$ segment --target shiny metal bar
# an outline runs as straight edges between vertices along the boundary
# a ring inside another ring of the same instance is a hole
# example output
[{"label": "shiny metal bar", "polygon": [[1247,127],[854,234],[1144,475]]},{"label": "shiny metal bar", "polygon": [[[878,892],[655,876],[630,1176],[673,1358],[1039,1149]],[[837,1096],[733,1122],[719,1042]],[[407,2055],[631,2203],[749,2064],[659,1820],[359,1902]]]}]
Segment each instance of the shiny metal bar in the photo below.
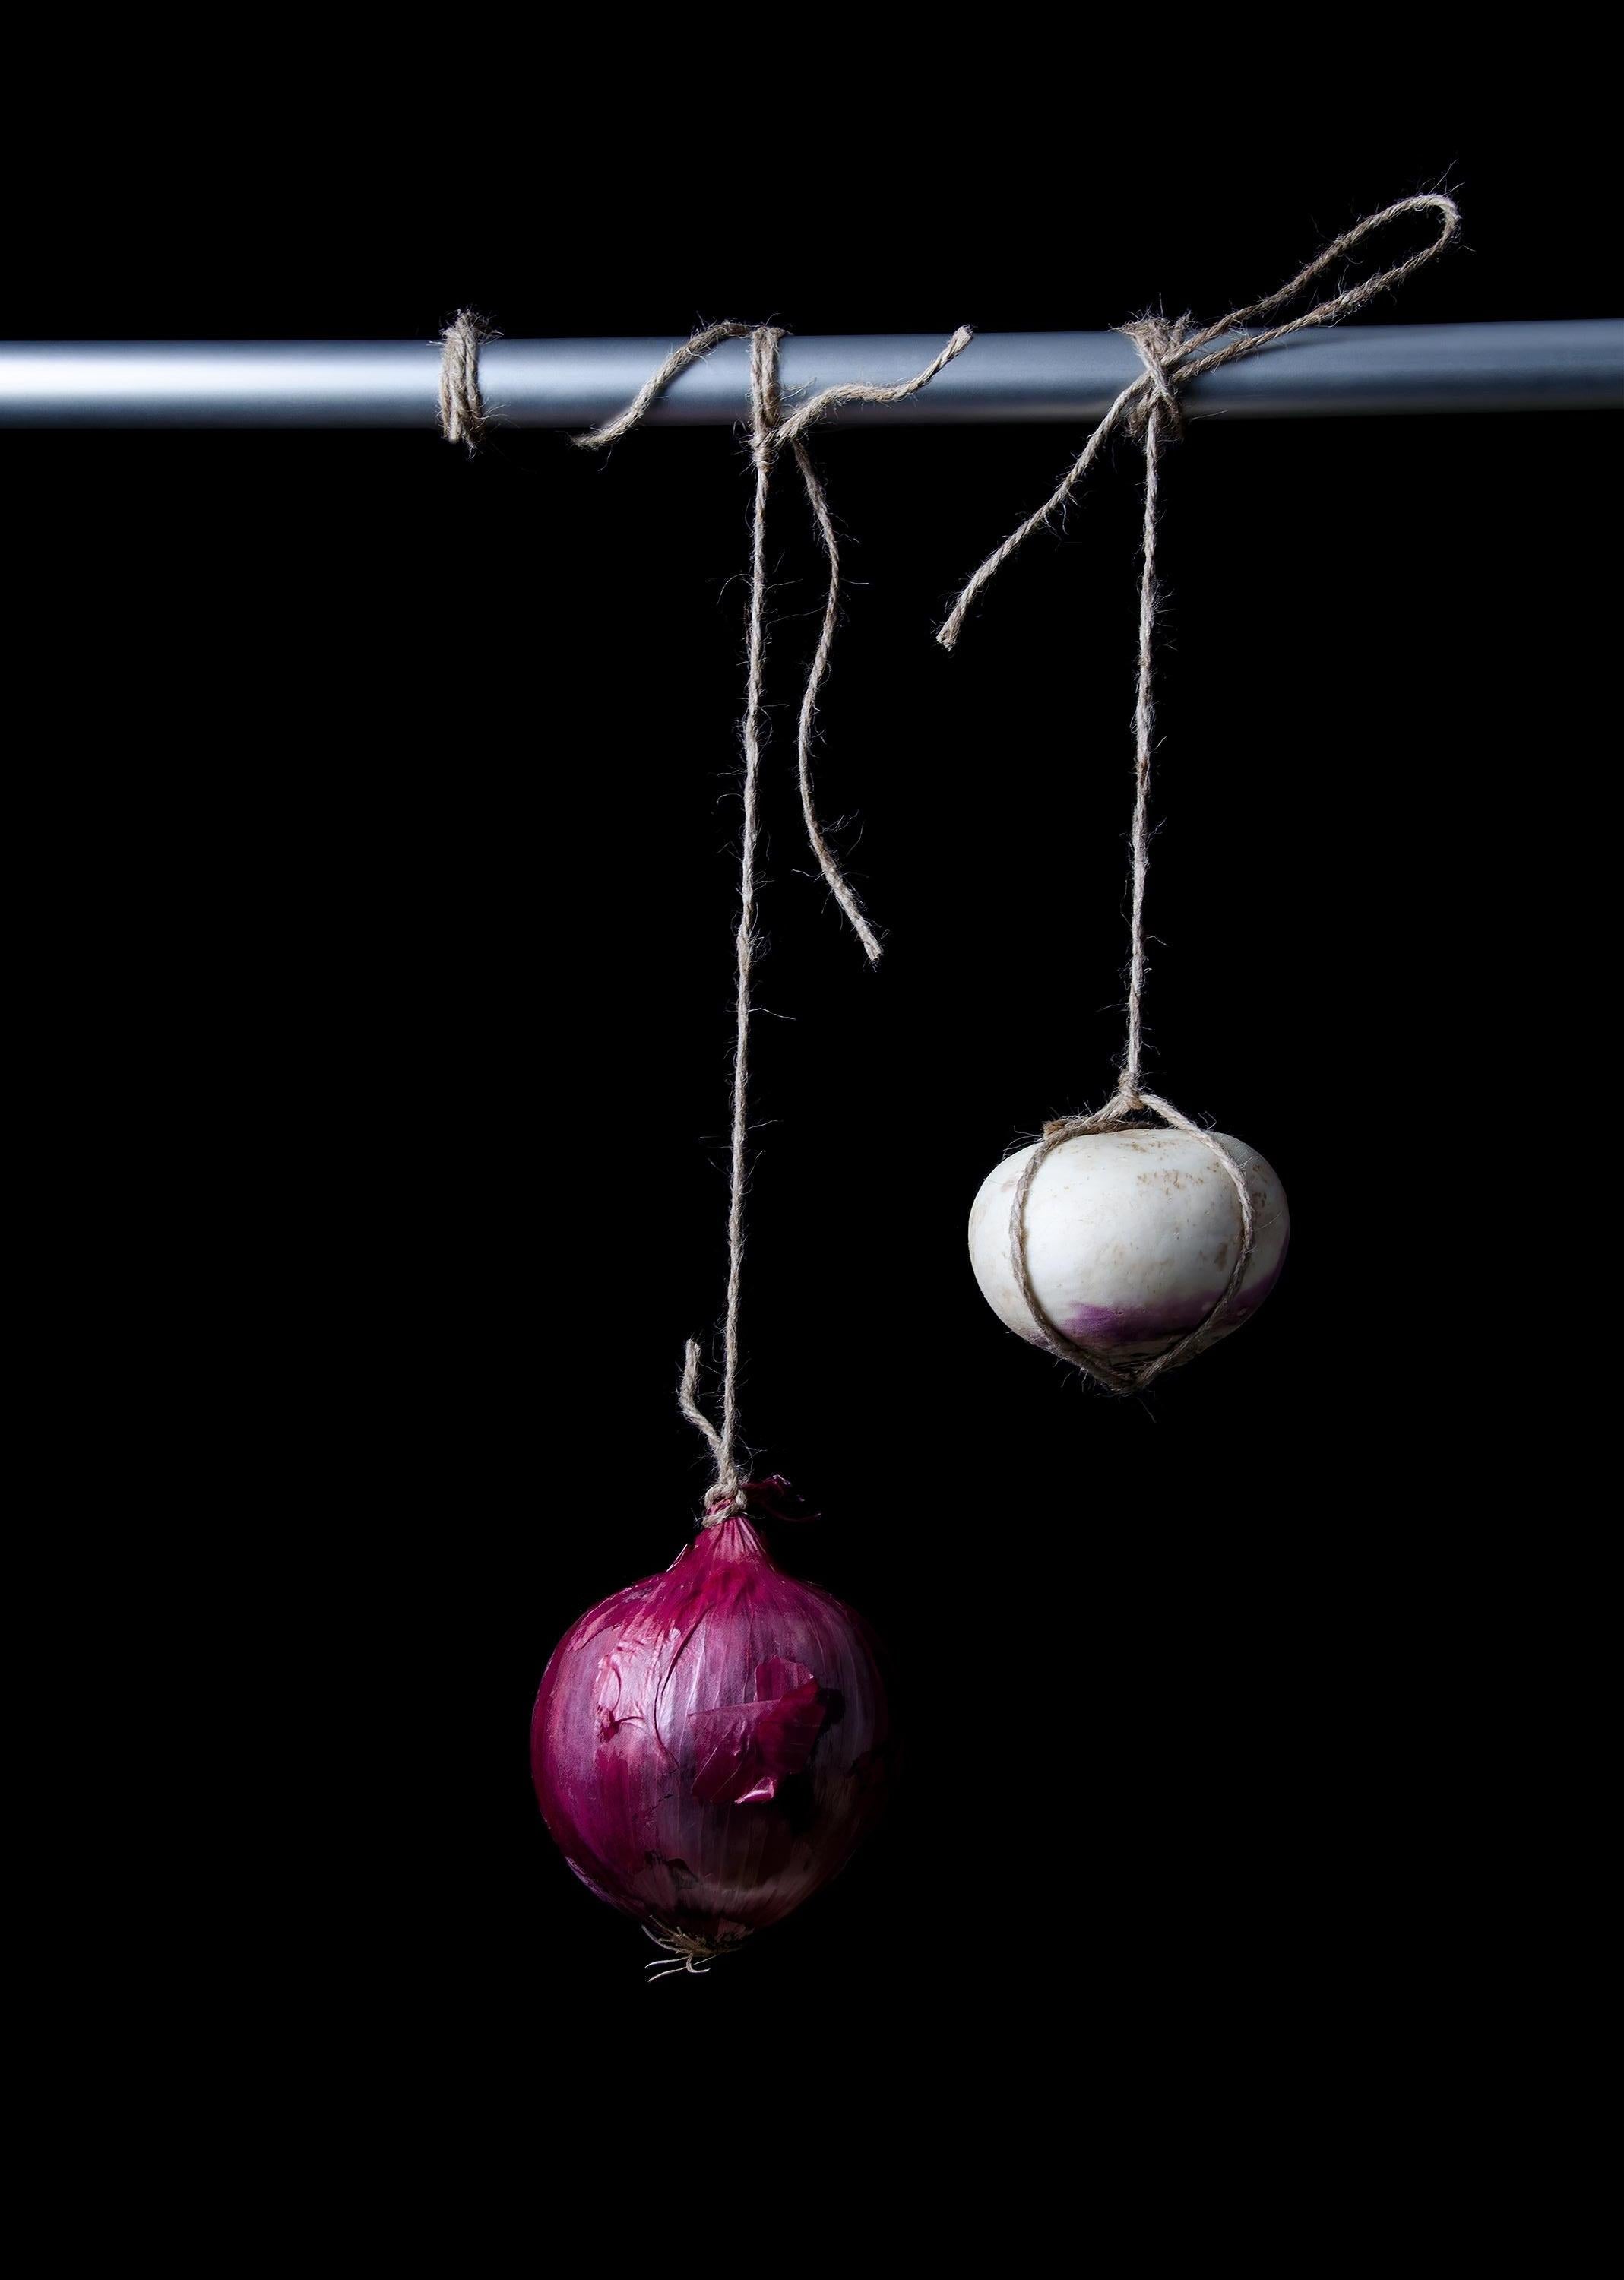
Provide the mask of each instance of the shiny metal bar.
[{"label": "shiny metal bar", "polygon": [[[439,344],[417,342],[348,342],[0,343],[0,427],[436,428]],[[1222,418],[1588,409],[1624,406],[1624,320],[1343,327],[1306,331],[1191,383],[1185,400],[1190,416]],[[889,408],[848,407],[841,423],[1092,422],[1139,367],[1133,348],[1117,333],[1094,333],[983,334],[922,393]],[[585,428],[621,408],[672,344],[660,339],[503,340],[486,345],[481,380],[491,414],[512,426]],[[787,337],[781,356],[785,388],[799,392],[845,380],[894,381],[918,370],[939,350],[943,335]],[[747,416],[746,345],[734,341],[682,374],[651,415],[653,425],[730,425]]]}]

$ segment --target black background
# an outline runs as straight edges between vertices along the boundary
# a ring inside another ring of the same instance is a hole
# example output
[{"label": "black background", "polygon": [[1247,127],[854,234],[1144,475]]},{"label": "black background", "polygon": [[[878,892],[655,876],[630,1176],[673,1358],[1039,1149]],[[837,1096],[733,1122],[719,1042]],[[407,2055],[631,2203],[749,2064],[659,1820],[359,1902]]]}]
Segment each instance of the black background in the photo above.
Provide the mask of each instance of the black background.
[{"label": "black background", "polygon": [[[117,1924],[89,1898],[114,2019],[149,2020],[154,1975],[220,2053],[297,2045],[310,2099],[494,2114],[566,2053],[566,2103],[589,2110],[627,2058],[723,2029],[747,2080],[769,2054],[826,2088],[856,2027],[890,2084],[989,2033],[1112,2077],[1124,2107],[1270,2054],[1282,2088],[1374,2030],[1400,1973],[1427,1981],[1421,2036],[1465,2017],[1495,1706],[1460,1707],[1511,1546],[1483,1521],[1525,1413],[1520,1378],[1568,1340],[1505,1141],[1572,1066],[1551,1001],[1575,956],[1553,803],[1612,730],[1606,416],[1197,424],[1167,464],[1149,1072],[1181,1105],[1263,1148],[1285,1181],[1295,1234],[1281,1286],[1245,1332],[1134,1402],[1099,1398],[999,1328],[968,1275],[963,1221],[985,1171],[1048,1116],[1104,1098],[1120,1047],[1139,489],[1127,449],[991,588],[951,659],[930,637],[962,575],[1049,488],[1081,439],[1057,428],[824,430],[812,442],[849,546],[849,601],[822,717],[820,794],[888,949],[873,974],[808,866],[793,788],[794,711],[822,588],[794,483],[777,488],[765,918],[746,1306],[745,1433],[825,1516],[779,1548],[869,1614],[890,1645],[912,1770],[889,1824],[842,1881],[706,1980],[641,1988],[643,1942],[573,1882],[538,1823],[525,1763],[528,1705],[553,1640],[587,1604],[675,1554],[708,1475],[672,1398],[682,1343],[720,1313],[749,463],[724,432],[648,432],[596,460],[548,433],[500,434],[473,464],[431,435],[13,435],[4,443],[13,569],[7,682],[39,726],[12,851],[37,1221],[51,1256],[35,1360],[86,1394],[60,1429],[59,1491],[73,1545],[107,1467],[116,1521],[67,1590],[63,1696],[120,1704],[96,1824],[122,1893]],[[604,156],[617,204],[555,176],[410,211],[337,162],[266,186],[269,142],[149,149],[88,242],[19,247],[5,306],[16,336],[428,335],[466,303],[513,335],[682,334],[702,318],[776,319],[801,332],[1104,327],[1155,300],[1207,317],[1266,289],[1363,211],[1448,175],[1466,235],[1373,322],[1617,314],[1592,183],[1546,188],[1523,142],[1433,126],[1122,183],[1125,151],[1075,158],[1064,210],[1019,170],[990,200],[751,198],[726,158]]]}]

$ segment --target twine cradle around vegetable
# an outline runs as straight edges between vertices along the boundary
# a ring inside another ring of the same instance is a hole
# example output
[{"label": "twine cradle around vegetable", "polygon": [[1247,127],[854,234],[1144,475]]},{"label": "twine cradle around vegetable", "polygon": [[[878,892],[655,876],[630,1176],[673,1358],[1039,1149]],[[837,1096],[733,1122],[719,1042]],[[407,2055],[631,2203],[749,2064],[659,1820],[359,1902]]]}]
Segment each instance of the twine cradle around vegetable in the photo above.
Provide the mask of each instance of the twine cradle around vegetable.
[{"label": "twine cradle around vegetable", "polygon": [[[951,651],[975,597],[1005,562],[1066,505],[1114,432],[1122,428],[1142,443],[1145,467],[1135,729],[1136,790],[1131,833],[1130,920],[1127,1044],[1116,1092],[1099,1112],[1051,1121],[1023,1167],[1010,1208],[1010,1248],[1017,1284],[1047,1349],[1111,1391],[1135,1392],[1210,1341],[1227,1319],[1242,1288],[1255,1244],[1254,1208],[1243,1167],[1219,1139],[1142,1084],[1144,947],[1143,911],[1149,859],[1148,802],[1153,735],[1154,635],[1158,603],[1155,567],[1160,455],[1166,440],[1182,433],[1181,389],[1204,374],[1246,358],[1302,329],[1334,324],[1397,286],[1451,244],[1461,223],[1452,198],[1438,191],[1407,197],[1365,219],[1331,243],[1277,292],[1194,331],[1191,319],[1146,315],[1120,327],[1138,352],[1143,370],[1113,400],[1054,493],[989,555],[961,590],[936,637]],[[1225,1288],[1201,1321],[1165,1351],[1137,1364],[1108,1358],[1072,1340],[1047,1315],[1034,1288],[1027,1255],[1026,1212],[1034,1181],[1048,1157],[1069,1140],[1112,1129],[1142,1110],[1197,1139],[1214,1156],[1235,1188],[1240,1210],[1241,1242]],[[1405,216],[1429,213],[1438,224],[1434,240],[1405,259],[1278,324],[1226,341],[1223,336],[1278,314],[1374,233]]]},{"label": "twine cradle around vegetable", "polygon": [[781,327],[723,322],[702,328],[669,355],[620,415],[574,441],[583,448],[604,448],[637,428],[677,374],[727,340],[749,341],[750,450],[754,474],[745,706],[742,732],[744,760],[738,913],[735,933],[736,980],[727,1230],[728,1262],[720,1422],[713,1422],[699,1405],[700,1350],[689,1341],[678,1394],[682,1414],[702,1435],[713,1457],[717,1475],[704,1495],[704,1526],[711,1527],[747,1510],[750,1484],[741,1480],[738,1461],[738,1381],[748,1133],[748,1080],[752,970],[758,944],[756,931],[760,770],[765,736],[765,672],[767,639],[767,505],[773,469],[785,447],[792,453],[828,568],[824,614],[797,716],[797,770],[804,824],[819,868],[873,964],[880,960],[881,946],[828,843],[816,811],[812,778],[816,705],[827,673],[840,605],[841,553],[827,498],[804,439],[812,423],[844,404],[894,404],[919,392],[969,343],[973,333],[961,327],[925,369],[897,383],[847,383],[827,388],[785,412],[778,372]]}]

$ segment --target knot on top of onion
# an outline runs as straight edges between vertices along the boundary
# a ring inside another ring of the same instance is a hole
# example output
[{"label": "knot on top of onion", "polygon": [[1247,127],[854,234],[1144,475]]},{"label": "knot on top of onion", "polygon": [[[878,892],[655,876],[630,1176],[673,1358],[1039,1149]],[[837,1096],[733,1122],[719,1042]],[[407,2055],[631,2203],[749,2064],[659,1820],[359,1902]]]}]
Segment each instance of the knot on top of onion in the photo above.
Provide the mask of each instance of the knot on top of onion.
[{"label": "knot on top of onion", "polygon": [[618,1592],[584,1615],[557,1646],[542,1681],[532,1723],[532,1768],[542,1814],[572,1869],[599,1898],[691,1947],[714,1953],[787,1914],[842,1868],[882,1804],[890,1723],[873,1640],[860,1619],[827,1591],[782,1574],[748,1521],[736,1514],[706,1528],[666,1571]]}]

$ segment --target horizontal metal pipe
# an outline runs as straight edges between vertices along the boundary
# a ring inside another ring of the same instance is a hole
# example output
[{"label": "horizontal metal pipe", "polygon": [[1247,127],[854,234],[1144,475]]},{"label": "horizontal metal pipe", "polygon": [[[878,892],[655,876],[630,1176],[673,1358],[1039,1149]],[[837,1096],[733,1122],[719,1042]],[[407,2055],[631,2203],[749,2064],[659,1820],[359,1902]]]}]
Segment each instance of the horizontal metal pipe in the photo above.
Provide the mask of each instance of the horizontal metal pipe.
[{"label": "horizontal metal pipe", "polygon": [[[0,427],[423,428],[438,424],[438,343],[416,342],[348,342],[0,343]],[[1305,331],[1192,382],[1186,397],[1191,416],[1253,417],[1594,408],[1624,405],[1624,320],[1347,327]],[[924,391],[892,407],[844,409],[842,422],[1092,422],[1139,368],[1133,347],[1117,333],[983,334]],[[622,408],[672,344],[659,339],[499,340],[484,347],[481,378],[489,412],[513,426],[585,428]],[[786,337],[781,357],[785,388],[797,392],[850,380],[894,381],[920,369],[942,346],[940,335]],[[730,425],[747,415],[747,346],[731,341],[685,371],[650,414],[658,425]]]}]

